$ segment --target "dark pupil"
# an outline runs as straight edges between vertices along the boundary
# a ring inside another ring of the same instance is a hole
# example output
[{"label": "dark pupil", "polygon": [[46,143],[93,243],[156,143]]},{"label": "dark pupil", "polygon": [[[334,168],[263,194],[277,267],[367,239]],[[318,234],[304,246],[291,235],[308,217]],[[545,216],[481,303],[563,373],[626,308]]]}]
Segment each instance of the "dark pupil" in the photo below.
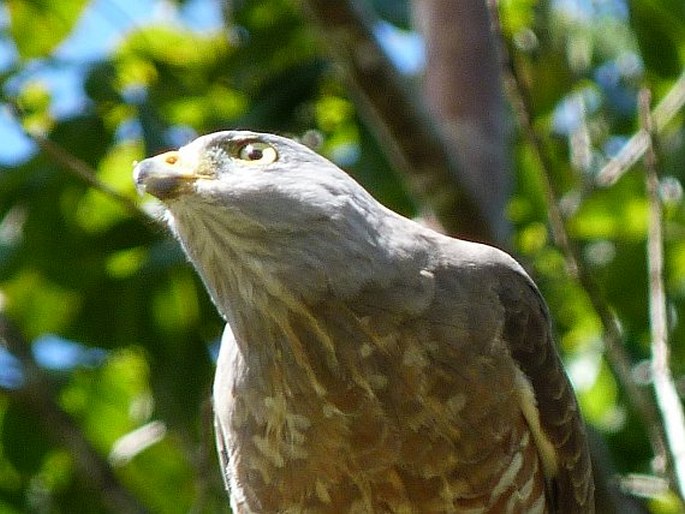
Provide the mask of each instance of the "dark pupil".
[{"label": "dark pupil", "polygon": [[263,155],[263,151],[260,149],[253,146],[249,146],[247,149],[247,154],[249,159],[252,160],[258,160],[262,159]]}]

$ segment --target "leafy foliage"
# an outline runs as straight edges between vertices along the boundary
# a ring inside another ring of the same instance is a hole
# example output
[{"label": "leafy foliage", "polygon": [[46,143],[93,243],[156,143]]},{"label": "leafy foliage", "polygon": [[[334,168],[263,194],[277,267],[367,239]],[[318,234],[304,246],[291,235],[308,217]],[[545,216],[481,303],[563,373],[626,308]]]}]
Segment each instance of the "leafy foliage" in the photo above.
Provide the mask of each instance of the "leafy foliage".
[{"label": "leafy foliage", "polygon": [[[0,357],[0,512],[122,512],[136,507],[152,512],[223,512],[227,510],[213,447],[209,398],[215,353],[222,324],[200,282],[175,244],[160,226],[99,188],[93,188],[73,173],[73,162],[35,145],[29,158],[4,162],[0,171],[0,297],[2,309],[21,334]],[[314,28],[290,0],[239,2],[231,17],[203,30],[162,20],[129,27],[112,50],[93,61],[65,61],[61,46],[78,27],[83,13],[101,6],[103,2],[10,0],[2,7],[5,19],[0,44],[12,57],[0,68],[1,94],[24,129],[65,150],[114,191],[150,212],[154,207],[137,197],[130,177],[132,161],[179,145],[196,135],[231,126],[299,135],[315,128],[323,137],[321,151],[349,170],[385,204],[410,216],[417,207],[364,122]],[[647,85],[657,101],[671,90],[685,64],[685,5],[679,0],[643,0],[594,2],[505,0],[500,5],[504,33],[531,99],[533,124],[553,165],[552,176],[572,238],[580,245],[583,261],[621,321],[627,351],[638,372],[650,353],[645,241],[648,235],[643,170],[639,163],[610,188],[596,185],[597,172],[638,127],[636,94]],[[603,327],[588,295],[566,271],[565,260],[549,232],[547,207],[539,164],[529,140],[517,132],[511,153],[518,180],[507,211],[513,226],[512,247],[534,273],[550,305],[561,349],[576,384],[585,416],[608,445],[619,473],[653,473],[646,427],[603,355]],[[685,365],[684,327],[678,321],[685,313],[685,214],[681,200],[685,152],[682,112],[659,133],[659,154],[666,210],[666,279],[671,311],[672,369],[682,388]],[[77,74],[77,108],[63,112],[52,77],[59,72]],[[407,27],[409,6],[402,0],[372,2],[388,22]],[[649,503],[654,512],[678,512],[678,501],[663,493]],[[93,454],[114,471],[111,479],[100,479],[84,457]],[[130,496],[124,507],[104,491],[116,487]],[[64,435],[68,426],[82,436],[85,448]],[[181,13],[208,0],[171,4]],[[46,417],[46,403],[68,418]]]},{"label": "leafy foliage", "polygon": [[[47,0],[35,0],[33,1],[10,1],[7,6],[10,18],[10,33],[18,51],[20,58],[25,59],[44,57],[50,54],[63,39],[69,34],[88,0],[68,0],[61,2],[51,2]],[[40,33],[40,37],[35,36]]]}]

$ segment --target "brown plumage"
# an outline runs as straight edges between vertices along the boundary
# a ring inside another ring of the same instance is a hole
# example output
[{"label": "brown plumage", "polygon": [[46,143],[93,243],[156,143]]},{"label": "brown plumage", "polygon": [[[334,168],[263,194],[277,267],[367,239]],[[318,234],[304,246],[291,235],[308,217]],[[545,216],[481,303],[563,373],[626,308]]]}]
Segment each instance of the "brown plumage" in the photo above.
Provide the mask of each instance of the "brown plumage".
[{"label": "brown plumage", "polygon": [[202,278],[227,325],[222,342],[214,388],[217,441],[233,510],[237,513],[444,513],[594,513],[592,476],[584,430],[575,398],[554,346],[545,305],[533,282],[512,258],[493,248],[446,237],[385,209],[339,168],[300,144],[274,135],[229,131],[201,137],[184,148],[139,163],[134,173],[137,184],[166,203],[166,219]]}]

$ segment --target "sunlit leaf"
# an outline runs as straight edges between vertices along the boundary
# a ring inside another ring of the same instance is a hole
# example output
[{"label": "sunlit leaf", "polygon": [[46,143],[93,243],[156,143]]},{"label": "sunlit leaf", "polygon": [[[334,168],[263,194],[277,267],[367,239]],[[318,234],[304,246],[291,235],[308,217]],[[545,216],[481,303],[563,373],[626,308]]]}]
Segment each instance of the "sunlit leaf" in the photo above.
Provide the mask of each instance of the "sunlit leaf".
[{"label": "sunlit leaf", "polygon": [[130,350],[122,350],[111,353],[101,366],[88,370],[82,370],[74,375],[70,384],[63,389],[60,401],[62,407],[82,423],[84,432],[92,443],[105,454],[109,452],[114,441],[147,420],[140,418],[138,414],[133,417],[135,403],[149,394],[149,377],[147,363],[142,352]]},{"label": "sunlit leaf", "polygon": [[626,416],[617,402],[619,388],[613,376],[605,363],[601,368],[594,385],[589,389],[581,392],[579,400],[583,408],[584,415],[588,421],[594,425],[608,431],[618,431],[622,426]]},{"label": "sunlit leaf", "polygon": [[148,254],[147,249],[139,247],[120,251],[112,255],[107,262],[106,267],[111,276],[115,278],[121,278],[128,277],[140,270],[146,259]]},{"label": "sunlit leaf", "polygon": [[10,31],[17,47],[20,56],[25,59],[44,56],[48,54],[67,37],[76,23],[88,0],[62,0],[58,1],[46,0],[8,0],[7,4],[10,17]]},{"label": "sunlit leaf", "polygon": [[199,313],[198,307],[196,284],[187,273],[178,273],[170,280],[165,289],[159,289],[153,303],[153,311],[157,324],[165,331],[172,332],[185,329],[196,320]]},{"label": "sunlit leaf", "polygon": [[[103,158],[98,167],[98,178],[110,188],[127,195],[132,198],[136,197],[135,189],[131,176],[134,162],[144,157],[142,145],[129,142],[124,144],[113,146]],[[91,188],[77,200],[75,212],[76,219],[82,228],[88,232],[98,232],[108,229],[131,214],[118,202],[95,188]]]},{"label": "sunlit leaf", "polygon": [[25,270],[0,287],[6,300],[7,311],[18,319],[27,327],[26,337],[33,338],[45,333],[60,333],[68,324],[80,305],[80,297],[76,292],[68,290],[48,281],[36,271]]}]

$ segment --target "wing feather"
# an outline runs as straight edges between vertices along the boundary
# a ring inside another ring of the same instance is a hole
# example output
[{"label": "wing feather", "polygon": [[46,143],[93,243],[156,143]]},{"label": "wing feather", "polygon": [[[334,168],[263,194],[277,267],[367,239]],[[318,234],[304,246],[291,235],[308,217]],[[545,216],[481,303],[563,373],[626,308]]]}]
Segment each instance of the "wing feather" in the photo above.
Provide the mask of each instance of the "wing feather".
[{"label": "wing feather", "polygon": [[503,337],[509,346],[512,356],[531,384],[538,410],[540,427],[556,450],[558,465],[557,474],[550,480],[550,491],[557,513],[594,513],[594,484],[585,429],[571,385],[562,365],[553,340],[550,320],[545,303],[536,287],[528,277],[514,269],[507,268],[502,271],[498,284],[497,293],[505,314]]}]

